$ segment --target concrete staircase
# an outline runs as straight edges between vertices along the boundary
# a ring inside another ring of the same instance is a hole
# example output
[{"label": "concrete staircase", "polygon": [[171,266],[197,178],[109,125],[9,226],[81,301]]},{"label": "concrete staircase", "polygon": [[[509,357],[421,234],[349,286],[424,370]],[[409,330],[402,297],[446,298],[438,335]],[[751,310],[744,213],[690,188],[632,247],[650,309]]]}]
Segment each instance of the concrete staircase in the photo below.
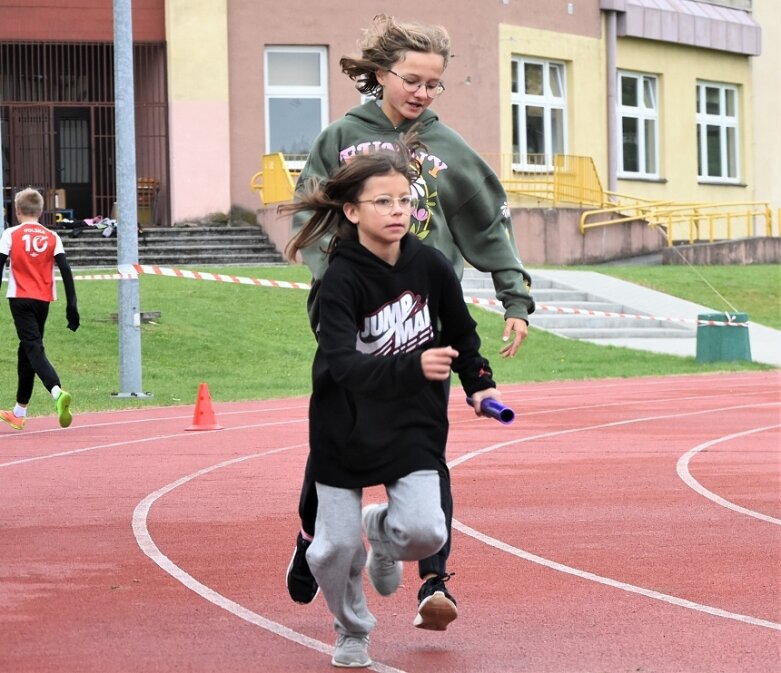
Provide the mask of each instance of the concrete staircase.
[{"label": "concrete staircase", "polygon": [[[284,259],[260,226],[192,226],[146,228],[138,240],[139,263],[166,266],[184,265],[243,265],[277,263],[285,263]],[[117,263],[117,234],[107,238],[95,229],[86,229],[74,238],[68,230],[59,230],[70,265],[75,268],[115,267]]]},{"label": "concrete staircase", "polygon": [[[566,338],[585,340],[597,343],[611,343],[617,339],[690,339],[696,337],[696,327],[663,320],[639,319],[606,316],[602,313],[616,313],[632,315],[650,315],[631,307],[591,293],[586,289],[574,287],[546,277],[544,271],[531,271],[533,287],[532,293],[538,308],[530,318],[530,325],[556,334]],[[465,295],[486,298],[496,298],[490,275],[471,269],[466,269],[462,283]],[[502,306],[495,306],[496,312],[503,313]],[[556,309],[563,309],[570,312],[557,313]]]}]

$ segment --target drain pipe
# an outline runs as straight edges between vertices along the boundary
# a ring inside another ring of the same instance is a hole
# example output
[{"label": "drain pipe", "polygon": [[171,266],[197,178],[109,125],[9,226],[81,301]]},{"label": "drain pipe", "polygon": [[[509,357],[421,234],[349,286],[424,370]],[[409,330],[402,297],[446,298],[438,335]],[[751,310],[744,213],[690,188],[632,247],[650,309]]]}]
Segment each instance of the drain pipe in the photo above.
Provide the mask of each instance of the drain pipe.
[{"label": "drain pipe", "polygon": [[606,66],[607,88],[607,127],[608,171],[607,190],[614,193],[617,188],[618,140],[617,117],[617,67],[616,63],[617,41],[617,5],[623,5],[622,2],[603,0],[600,7],[606,12]]}]

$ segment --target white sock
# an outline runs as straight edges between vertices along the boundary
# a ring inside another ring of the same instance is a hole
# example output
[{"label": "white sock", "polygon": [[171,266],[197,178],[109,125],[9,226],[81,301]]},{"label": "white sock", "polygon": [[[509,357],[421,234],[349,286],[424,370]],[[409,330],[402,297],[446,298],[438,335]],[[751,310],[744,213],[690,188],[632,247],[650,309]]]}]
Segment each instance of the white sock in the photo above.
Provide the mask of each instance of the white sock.
[{"label": "white sock", "polygon": [[23,407],[18,404],[16,404],[13,410],[13,414],[18,418],[21,418],[26,416],[26,407]]},{"label": "white sock", "polygon": [[51,389],[51,394],[54,400],[56,401],[61,393],[62,392],[60,386],[56,385]]}]

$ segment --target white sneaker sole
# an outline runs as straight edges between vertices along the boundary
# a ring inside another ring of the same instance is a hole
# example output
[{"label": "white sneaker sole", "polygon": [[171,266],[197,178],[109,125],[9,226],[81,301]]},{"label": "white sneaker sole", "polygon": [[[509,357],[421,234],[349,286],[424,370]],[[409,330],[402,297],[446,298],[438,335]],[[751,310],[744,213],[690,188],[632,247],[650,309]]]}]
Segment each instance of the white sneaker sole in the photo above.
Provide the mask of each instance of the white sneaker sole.
[{"label": "white sneaker sole", "polygon": [[347,668],[364,668],[368,667],[372,664],[372,660],[370,658],[363,662],[343,663],[339,662],[334,659],[330,660],[333,667]]},{"label": "white sneaker sole", "polygon": [[443,592],[438,591],[426,598],[420,603],[418,613],[413,622],[413,626],[426,630],[445,631],[448,625],[457,618],[458,614],[457,605],[447,598]]}]

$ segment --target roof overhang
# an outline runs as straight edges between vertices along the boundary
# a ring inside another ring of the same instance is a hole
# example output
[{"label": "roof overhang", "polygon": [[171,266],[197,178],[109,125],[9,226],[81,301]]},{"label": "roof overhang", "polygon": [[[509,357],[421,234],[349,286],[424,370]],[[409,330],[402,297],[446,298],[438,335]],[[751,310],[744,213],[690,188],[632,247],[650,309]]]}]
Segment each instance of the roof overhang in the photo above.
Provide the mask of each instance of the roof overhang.
[{"label": "roof overhang", "polygon": [[753,56],[761,54],[761,28],[748,11],[695,0],[600,0],[600,9],[618,12],[617,33],[619,37],[635,37]]}]

